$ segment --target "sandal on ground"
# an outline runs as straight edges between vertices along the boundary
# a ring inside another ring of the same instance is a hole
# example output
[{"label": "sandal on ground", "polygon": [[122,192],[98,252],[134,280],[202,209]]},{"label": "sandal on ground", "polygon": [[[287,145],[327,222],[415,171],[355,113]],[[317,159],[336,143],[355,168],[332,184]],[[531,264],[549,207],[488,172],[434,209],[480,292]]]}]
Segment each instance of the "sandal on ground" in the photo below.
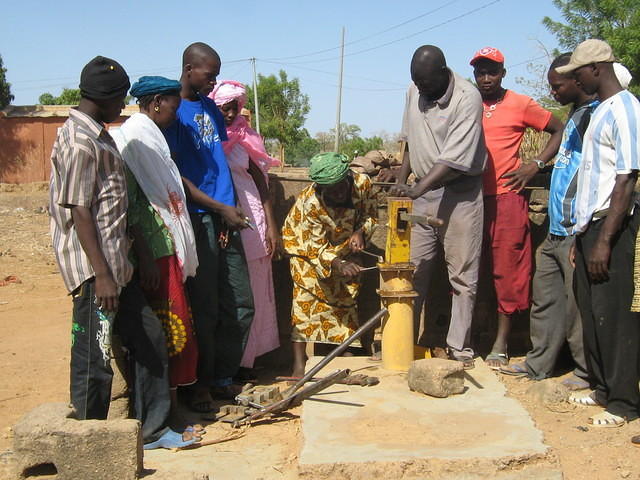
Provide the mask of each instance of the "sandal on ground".
[{"label": "sandal on ground", "polygon": [[206,433],[206,429],[200,424],[189,424],[191,425],[187,425],[184,429],[185,432],[191,432],[196,434],[197,435],[202,435]]},{"label": "sandal on ground", "polygon": [[591,391],[588,395],[578,394],[571,394],[569,397],[569,402],[575,404],[582,406],[602,406],[595,398],[595,391]]},{"label": "sandal on ground", "polygon": [[576,375],[572,374],[572,375],[568,377],[559,383],[567,388],[572,391],[576,391],[585,390],[589,388],[589,382],[576,376]]},{"label": "sandal on ground", "polygon": [[204,414],[212,412],[215,408],[215,405],[213,404],[213,400],[206,390],[205,392],[194,392],[188,404],[189,408],[194,411],[198,413]]},{"label": "sandal on ground", "polygon": [[156,441],[144,444],[144,450],[151,450],[161,448],[170,449],[174,448],[178,448],[188,446],[198,442],[195,438],[188,440],[184,441],[181,434],[169,429]]},{"label": "sandal on ground", "polygon": [[463,365],[463,369],[466,370],[470,370],[474,368],[475,366],[475,362],[473,358],[471,357],[462,357],[456,358],[452,356],[451,355],[451,360],[457,361],[462,363]]},{"label": "sandal on ground", "polygon": [[240,367],[236,374],[233,378],[233,383],[237,385],[243,385],[247,383],[252,383],[254,384],[259,382],[257,376],[252,368]]},{"label": "sandal on ground", "polygon": [[632,445],[637,446],[635,447],[640,447],[640,435],[636,435],[632,437],[631,440]]},{"label": "sandal on ground", "polygon": [[[498,371],[503,367],[508,366],[509,362],[509,358],[506,353],[492,352],[487,355],[485,362],[490,369]],[[499,365],[490,365],[487,363],[491,361],[499,362]]]},{"label": "sandal on ground", "polygon": [[234,400],[236,396],[242,392],[242,388],[238,385],[233,384],[220,387],[220,386],[211,387],[210,392],[213,399],[226,400]]},{"label": "sandal on ground", "polygon": [[625,418],[615,415],[605,410],[589,418],[589,423],[594,427],[619,427],[625,424],[626,422]]},{"label": "sandal on ground", "polygon": [[528,370],[524,361],[520,363],[515,363],[510,365],[502,366],[498,369],[499,372],[506,375],[517,376],[528,376]]}]

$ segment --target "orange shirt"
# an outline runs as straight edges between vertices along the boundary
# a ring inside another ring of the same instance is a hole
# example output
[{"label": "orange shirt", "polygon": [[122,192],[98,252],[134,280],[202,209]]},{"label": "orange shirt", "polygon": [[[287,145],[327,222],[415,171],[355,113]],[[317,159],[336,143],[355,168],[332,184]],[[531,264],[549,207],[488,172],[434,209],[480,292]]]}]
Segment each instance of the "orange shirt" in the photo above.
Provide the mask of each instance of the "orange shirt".
[{"label": "orange shirt", "polygon": [[[508,187],[503,186],[507,179],[499,180],[501,176],[517,169],[521,163],[519,150],[526,128],[531,127],[541,132],[548,124],[552,114],[543,108],[530,97],[507,90],[501,102],[483,102],[484,111],[483,116],[483,127],[488,155],[486,170],[483,175],[484,195],[493,195],[506,193],[510,191]],[[494,110],[489,110],[492,104],[496,104]]]}]

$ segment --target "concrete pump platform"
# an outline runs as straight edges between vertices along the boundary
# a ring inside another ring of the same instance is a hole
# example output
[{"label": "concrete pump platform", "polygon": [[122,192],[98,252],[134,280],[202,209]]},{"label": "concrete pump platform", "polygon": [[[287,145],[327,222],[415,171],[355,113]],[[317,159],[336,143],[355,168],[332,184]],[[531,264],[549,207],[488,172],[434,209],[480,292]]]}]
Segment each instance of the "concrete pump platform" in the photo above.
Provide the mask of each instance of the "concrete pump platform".
[{"label": "concrete pump platform", "polygon": [[[379,377],[380,384],[370,387],[334,385],[303,404],[302,423],[303,441],[299,458],[299,473],[302,478],[353,479],[368,478],[468,480],[491,479],[512,480],[519,479],[560,480],[563,476],[555,456],[549,454],[541,432],[537,430],[526,410],[514,399],[507,397],[505,388],[492,371],[478,358],[474,369],[465,372],[465,390],[463,394],[440,399],[409,391],[405,373],[383,370],[380,363],[373,363],[364,357],[340,357],[331,362],[318,376],[343,368],[354,370],[370,367],[356,372]],[[320,360],[320,356],[309,359],[307,370]]]}]

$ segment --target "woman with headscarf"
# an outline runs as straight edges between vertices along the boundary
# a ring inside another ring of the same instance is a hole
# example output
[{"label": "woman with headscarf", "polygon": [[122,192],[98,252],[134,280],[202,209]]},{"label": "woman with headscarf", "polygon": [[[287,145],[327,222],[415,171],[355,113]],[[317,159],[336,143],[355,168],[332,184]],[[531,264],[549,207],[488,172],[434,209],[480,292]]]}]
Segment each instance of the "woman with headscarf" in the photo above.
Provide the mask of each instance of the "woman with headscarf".
[{"label": "woman with headscarf", "polygon": [[240,207],[247,214],[249,227],[240,231],[248,267],[255,308],[255,314],[241,363],[241,370],[237,376],[242,380],[249,380],[255,358],[277,348],[279,344],[271,261],[280,241],[279,234],[272,208],[269,192],[267,172],[270,166],[278,165],[279,161],[269,156],[266,152],[262,138],[249,125],[245,117],[240,114],[247,100],[245,86],[239,82],[226,80],[219,82],[209,96],[214,100],[223,114],[227,130],[228,141],[223,142],[223,148],[230,168]]},{"label": "woman with headscarf", "polygon": [[170,155],[169,149],[161,130],[175,121],[177,109],[180,103],[180,82],[161,77],[145,76],[132,86],[130,92],[137,100],[141,112],[133,114],[119,129],[114,130],[112,134],[126,164],[129,205],[128,210],[128,222],[130,233],[134,240],[132,254],[147,301],[164,326],[169,358],[169,382],[171,390],[172,413],[170,422],[176,428],[183,428],[185,423],[178,412],[176,386],[191,385],[197,380],[196,373],[198,352],[193,330],[190,308],[184,286],[187,277],[194,276],[198,263],[194,236],[180,174]]},{"label": "woman with headscarf", "polygon": [[299,194],[284,223],[282,231],[285,251],[291,256],[290,269],[293,282],[293,296],[291,318],[294,361],[292,376],[297,377],[304,375],[306,356],[306,342],[331,344],[340,344],[358,328],[357,301],[360,285],[358,278],[360,267],[348,258],[350,254],[363,250],[377,223],[377,205],[372,193],[372,184],[368,176],[351,171],[346,155],[329,152],[312,157],[309,172],[312,183]]}]

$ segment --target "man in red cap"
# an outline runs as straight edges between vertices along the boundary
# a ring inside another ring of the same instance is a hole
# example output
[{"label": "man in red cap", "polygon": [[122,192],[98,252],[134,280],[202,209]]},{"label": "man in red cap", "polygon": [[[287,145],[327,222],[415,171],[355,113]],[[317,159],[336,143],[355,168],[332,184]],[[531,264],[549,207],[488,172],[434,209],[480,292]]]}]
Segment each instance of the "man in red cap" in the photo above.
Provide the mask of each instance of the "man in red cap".
[{"label": "man in red cap", "polygon": [[[484,237],[485,263],[491,266],[498,307],[498,333],[491,352],[485,360],[490,368],[497,369],[508,364],[507,345],[512,316],[529,308],[532,255],[528,214],[528,200],[522,192],[527,183],[553,158],[560,145],[563,127],[561,122],[531,98],[503,88],[502,81],[506,74],[504,66],[504,55],[496,48],[486,47],[476,52],[470,63],[473,67],[475,80],[483,101],[483,127],[488,154],[487,165],[483,176],[485,219]],[[523,162],[518,152],[527,127],[550,133],[551,137],[537,157]]]}]

